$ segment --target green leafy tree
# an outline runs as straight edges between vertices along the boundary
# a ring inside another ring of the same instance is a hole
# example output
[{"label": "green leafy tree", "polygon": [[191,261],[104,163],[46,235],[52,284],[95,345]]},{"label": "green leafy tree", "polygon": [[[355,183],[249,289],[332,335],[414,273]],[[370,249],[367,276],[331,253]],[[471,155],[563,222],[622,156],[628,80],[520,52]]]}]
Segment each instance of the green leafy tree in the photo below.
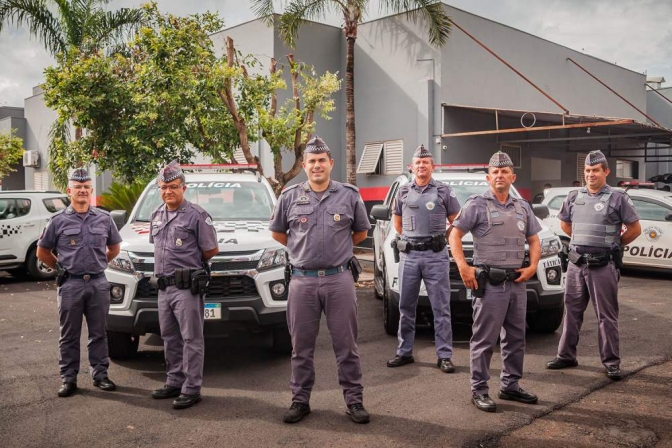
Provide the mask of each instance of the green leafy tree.
[{"label": "green leafy tree", "polygon": [[[346,164],[347,182],[356,185],[356,137],[354,83],[354,48],[358,25],[362,22],[369,0],[289,0],[281,2],[285,9],[280,17],[279,30],[282,38],[290,46],[294,47],[300,27],[308,20],[323,20],[328,12],[340,12],[343,17],[343,29],[346,40],[346,64],[345,85],[346,107]],[[403,13],[414,22],[423,19],[427,26],[428,37],[431,44],[438,47],[442,46],[447,42],[451,28],[450,20],[439,0],[379,0],[381,12]],[[254,12],[272,26],[275,21],[273,0],[251,0]]]},{"label": "green leafy tree", "polygon": [[22,158],[24,152],[22,139],[14,136],[14,129],[9,133],[0,133],[0,180],[14,170],[12,166],[19,162]]},{"label": "green leafy tree", "polygon": [[126,185],[118,182],[113,182],[107,192],[103,193],[99,198],[98,204],[103,207],[109,210],[125,210],[129,216],[131,212],[143,191],[146,185],[145,183],[137,182],[130,185]]},{"label": "green leafy tree", "polygon": [[[67,132],[53,135],[52,164],[62,172],[79,163],[96,163],[100,170],[113,170],[114,177],[127,184],[154,176],[159,165],[174,159],[188,164],[197,152],[210,156],[216,162],[230,162],[234,151],[240,147],[249,163],[257,163],[262,174],[264,170],[259,160],[251,155],[250,144],[263,135],[271,147],[276,160],[274,173],[267,176],[277,192],[300,171],[300,159],[308,137],[313,130],[315,113],[327,117],[334,107],[331,95],[340,87],[336,75],[328,73],[317,77],[309,67],[290,62],[293,96],[291,104],[277,105],[277,91],[287,88],[280,68],[272,60],[269,74],[263,74],[259,61],[236,51],[231,39],[227,40],[226,55],[216,56],[210,35],[223,27],[221,19],[209,13],[180,17],[161,14],[153,3],[145,6],[146,24],[139,31],[126,52],[108,56],[101,52],[86,53],[72,48],[58,66],[46,69],[45,103],[58,112],[58,123],[62,129],[69,123],[86,131],[79,140],[69,141]],[[282,153],[292,152],[299,159],[286,174],[282,171]]]}]

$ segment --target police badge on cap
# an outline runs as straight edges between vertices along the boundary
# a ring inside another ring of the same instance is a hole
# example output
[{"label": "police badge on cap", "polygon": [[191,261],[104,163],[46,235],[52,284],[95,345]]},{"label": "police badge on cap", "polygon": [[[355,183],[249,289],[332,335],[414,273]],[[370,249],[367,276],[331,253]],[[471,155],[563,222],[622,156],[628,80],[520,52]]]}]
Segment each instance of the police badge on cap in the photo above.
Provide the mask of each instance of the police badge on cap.
[{"label": "police badge on cap", "polygon": [[307,142],[306,147],[304,152],[307,154],[317,154],[326,153],[330,154],[330,150],[326,143],[319,136],[315,136]]},{"label": "police badge on cap", "polygon": [[489,166],[498,168],[503,167],[513,167],[514,165],[509,155],[501,151],[497,151],[491,158],[489,162]]},{"label": "police badge on cap", "polygon": [[69,180],[79,182],[91,181],[91,178],[87,170],[83,168],[79,168],[75,170],[74,170],[69,179]]},{"label": "police badge on cap", "polygon": [[421,144],[415,151],[413,154],[413,158],[425,158],[429,157],[429,158],[433,157],[431,153]]},{"label": "police badge on cap", "polygon": [[170,182],[176,179],[180,178],[184,178],[184,175],[177,161],[178,160],[173,160],[167,165],[162,168],[159,172],[158,180],[165,182]]},{"label": "police badge on cap", "polygon": [[591,151],[587,156],[585,161],[585,165],[591,166],[603,163],[607,163],[607,160],[604,154],[599,150],[594,150],[596,151]]}]

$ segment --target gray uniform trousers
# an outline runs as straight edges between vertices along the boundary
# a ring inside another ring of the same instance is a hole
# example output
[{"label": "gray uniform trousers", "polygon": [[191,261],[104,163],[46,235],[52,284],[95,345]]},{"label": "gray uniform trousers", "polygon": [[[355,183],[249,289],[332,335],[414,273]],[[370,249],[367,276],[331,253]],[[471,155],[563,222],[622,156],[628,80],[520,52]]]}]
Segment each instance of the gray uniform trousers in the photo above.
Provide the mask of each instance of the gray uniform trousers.
[{"label": "gray uniform trousers", "polygon": [[400,356],[408,356],[412,355],[416,325],[416,312],[421,281],[423,279],[432,308],[434,319],[435,341],[437,358],[452,358],[453,345],[452,340],[452,330],[450,314],[450,298],[449,261],[446,250],[436,252],[430,251],[412,251],[400,254],[399,274],[400,300],[399,306],[400,312],[400,321],[398,333],[399,346],[396,353]]},{"label": "gray uniform trousers", "polygon": [[181,388],[181,393],[191,395],[200,393],[203,375],[204,353],[204,337],[203,333],[204,321],[204,297],[192,294],[189,290],[181,290],[174,286],[168,286],[166,290],[159,290],[158,302],[159,320],[161,334],[164,344],[167,378],[166,384],[173,387]]},{"label": "gray uniform trousers", "polygon": [[515,283],[511,281],[507,281],[497,287],[487,283],[484,298],[475,298],[473,305],[473,316],[472,337],[470,341],[471,387],[473,394],[488,394],[489,390],[487,382],[490,378],[489,368],[495,344],[499,335],[503,368],[500,377],[500,390],[507,391],[516,391],[520,389],[518,383],[523,373],[525,342],[527,296],[525,283]]},{"label": "gray uniform trousers", "polygon": [[109,364],[106,324],[110,303],[110,288],[105,276],[90,280],[68,279],[58,290],[57,296],[60,326],[59,351],[59,361],[60,373],[62,381],[76,383],[80,364],[80,341],[83,317],[86,317],[88,332],[88,346],[89,362],[92,368],[91,375],[94,380],[99,380],[108,376],[107,372]]},{"label": "gray uniform trousers", "polygon": [[290,382],[294,402],[309,403],[312,388],[315,382],[314,353],[322,312],[324,311],[337,362],[339,383],[343,389],[344,398],[347,405],[363,402],[362,372],[357,344],[357,304],[353,278],[350,270],[338,274],[322,277],[292,276],[289,286],[287,309],[287,318],[293,349],[291,360],[292,372]]},{"label": "gray uniform trousers", "polygon": [[618,322],[619,309],[617,297],[620,274],[612,262],[606,266],[595,268],[590,268],[586,265],[577,266],[569,262],[566,278],[566,287],[564,299],[565,305],[565,312],[562,336],[559,343],[558,352],[559,359],[576,360],[576,349],[583,320],[584,313],[591,298],[598,322],[598,336],[599,350],[603,366],[620,366]]}]

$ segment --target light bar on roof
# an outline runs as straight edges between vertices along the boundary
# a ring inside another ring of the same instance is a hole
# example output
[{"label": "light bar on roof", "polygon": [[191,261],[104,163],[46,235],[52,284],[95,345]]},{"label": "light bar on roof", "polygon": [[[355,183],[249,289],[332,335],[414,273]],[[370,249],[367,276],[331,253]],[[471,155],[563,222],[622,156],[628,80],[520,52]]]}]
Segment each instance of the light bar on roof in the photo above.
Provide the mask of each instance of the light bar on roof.
[{"label": "light bar on roof", "polygon": [[190,164],[188,165],[180,165],[180,168],[184,171],[214,172],[228,172],[248,170],[254,172],[258,171],[258,164]]}]

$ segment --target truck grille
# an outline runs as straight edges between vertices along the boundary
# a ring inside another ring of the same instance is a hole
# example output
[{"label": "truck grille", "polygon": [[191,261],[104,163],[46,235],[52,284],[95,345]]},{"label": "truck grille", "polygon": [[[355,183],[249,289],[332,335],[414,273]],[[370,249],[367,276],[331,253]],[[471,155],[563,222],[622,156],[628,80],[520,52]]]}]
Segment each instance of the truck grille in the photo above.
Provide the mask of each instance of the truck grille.
[{"label": "truck grille", "polygon": [[[221,277],[212,277],[209,284],[207,297],[213,299],[229,299],[251,297],[258,297],[256,285],[253,279],[247,276],[223,276]],[[138,284],[136,298],[158,298],[158,290],[149,283],[149,278],[142,278]]]},{"label": "truck grille", "polygon": [[[255,269],[260,261],[257,260],[250,261],[241,261],[219,262],[213,262],[210,269],[214,272],[222,271],[241,270],[248,270]],[[141,263],[135,262],[134,266],[137,271],[142,272],[150,273],[154,272],[154,263]]]}]

